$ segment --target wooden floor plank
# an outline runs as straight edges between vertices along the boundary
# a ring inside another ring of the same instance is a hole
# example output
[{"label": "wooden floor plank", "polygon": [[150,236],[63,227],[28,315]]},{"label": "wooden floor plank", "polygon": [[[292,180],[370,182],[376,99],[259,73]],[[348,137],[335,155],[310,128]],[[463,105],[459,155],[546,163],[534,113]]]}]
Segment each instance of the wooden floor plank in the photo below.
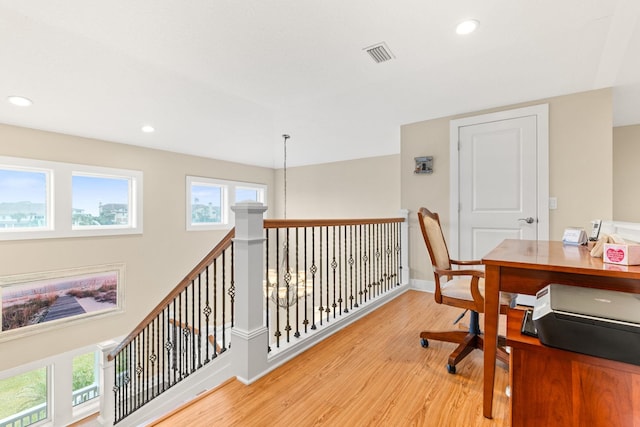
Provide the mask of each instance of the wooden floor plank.
[{"label": "wooden floor plank", "polygon": [[496,388],[493,421],[482,417],[482,354],[478,349],[459,364],[455,376],[446,372],[447,355],[454,349],[454,344],[431,341],[428,349],[421,348],[419,336],[420,331],[456,329],[451,323],[461,311],[457,309],[436,304],[431,294],[413,291],[408,292],[305,352],[249,386],[235,380],[229,381],[152,424],[157,427],[180,426],[416,426],[486,426],[501,427],[508,426],[508,400],[504,392],[508,379],[507,369],[500,363],[496,373]]}]

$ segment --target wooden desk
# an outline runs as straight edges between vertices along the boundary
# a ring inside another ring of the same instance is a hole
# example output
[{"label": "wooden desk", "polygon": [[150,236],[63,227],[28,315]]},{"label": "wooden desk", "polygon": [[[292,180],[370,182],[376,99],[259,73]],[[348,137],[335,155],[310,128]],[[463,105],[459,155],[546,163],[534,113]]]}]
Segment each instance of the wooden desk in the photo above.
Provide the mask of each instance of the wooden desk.
[{"label": "wooden desk", "polygon": [[494,386],[496,349],[498,332],[499,300],[499,292],[503,291],[533,295],[540,289],[550,283],[557,283],[578,286],[640,293],[640,266],[621,266],[604,264],[601,259],[591,257],[586,247],[578,246],[564,246],[562,242],[552,241],[505,240],[482,259],[485,266],[485,310],[483,415],[487,418],[491,418]]},{"label": "wooden desk", "polygon": [[507,317],[507,343],[511,348],[509,372],[511,389],[510,405],[511,409],[511,427],[537,427],[541,426],[568,427],[576,426],[603,427],[631,427],[638,426],[640,411],[640,366],[594,357],[544,346],[537,339],[520,334],[520,328],[524,311],[520,310],[510,310]]}]

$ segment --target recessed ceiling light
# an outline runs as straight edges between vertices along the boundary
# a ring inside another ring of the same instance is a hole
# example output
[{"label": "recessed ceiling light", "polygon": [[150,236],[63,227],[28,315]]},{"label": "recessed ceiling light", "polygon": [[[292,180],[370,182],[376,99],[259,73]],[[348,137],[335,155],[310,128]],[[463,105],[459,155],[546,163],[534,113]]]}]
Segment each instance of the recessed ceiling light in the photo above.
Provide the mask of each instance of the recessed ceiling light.
[{"label": "recessed ceiling light", "polygon": [[24,107],[32,105],[34,103],[29,99],[24,97],[18,96],[9,96],[7,99],[11,104]]},{"label": "recessed ceiling light", "polygon": [[141,128],[143,132],[147,133],[151,133],[155,131],[155,130],[152,126],[148,125],[146,125]]},{"label": "recessed ceiling light", "polygon": [[469,19],[462,22],[457,25],[456,29],[456,33],[460,35],[464,35],[469,34],[473,32],[477,29],[479,25],[479,21],[473,19]]}]

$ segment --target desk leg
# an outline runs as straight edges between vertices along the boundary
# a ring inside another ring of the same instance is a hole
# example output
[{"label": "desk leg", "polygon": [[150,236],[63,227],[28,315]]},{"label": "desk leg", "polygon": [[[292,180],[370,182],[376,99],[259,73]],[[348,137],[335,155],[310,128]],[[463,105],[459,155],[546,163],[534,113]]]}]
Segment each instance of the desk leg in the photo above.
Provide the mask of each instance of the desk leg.
[{"label": "desk leg", "polygon": [[492,408],[496,362],[499,312],[499,295],[500,273],[499,267],[487,265],[485,269],[485,311],[484,326],[485,330],[484,335],[484,379],[483,402],[483,415],[487,418],[492,418]]}]

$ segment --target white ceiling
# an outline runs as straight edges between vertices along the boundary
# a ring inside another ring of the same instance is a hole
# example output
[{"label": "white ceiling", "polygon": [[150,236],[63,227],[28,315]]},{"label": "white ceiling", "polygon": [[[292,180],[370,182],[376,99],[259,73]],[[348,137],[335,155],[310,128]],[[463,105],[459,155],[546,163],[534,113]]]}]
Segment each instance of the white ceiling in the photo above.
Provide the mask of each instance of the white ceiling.
[{"label": "white ceiling", "polygon": [[[282,166],[282,133],[289,133],[287,164],[293,166],[391,154],[400,152],[400,125],[443,116],[606,87],[614,87],[614,125],[640,124],[640,0],[223,0],[0,0],[0,98],[19,94],[35,101],[28,109],[0,102],[0,122],[5,123],[270,167]],[[362,49],[384,40],[396,59],[377,65]],[[468,16],[481,21],[477,33],[462,37],[455,34],[454,26]],[[144,123],[153,125],[157,132],[146,135],[139,130]]]}]

